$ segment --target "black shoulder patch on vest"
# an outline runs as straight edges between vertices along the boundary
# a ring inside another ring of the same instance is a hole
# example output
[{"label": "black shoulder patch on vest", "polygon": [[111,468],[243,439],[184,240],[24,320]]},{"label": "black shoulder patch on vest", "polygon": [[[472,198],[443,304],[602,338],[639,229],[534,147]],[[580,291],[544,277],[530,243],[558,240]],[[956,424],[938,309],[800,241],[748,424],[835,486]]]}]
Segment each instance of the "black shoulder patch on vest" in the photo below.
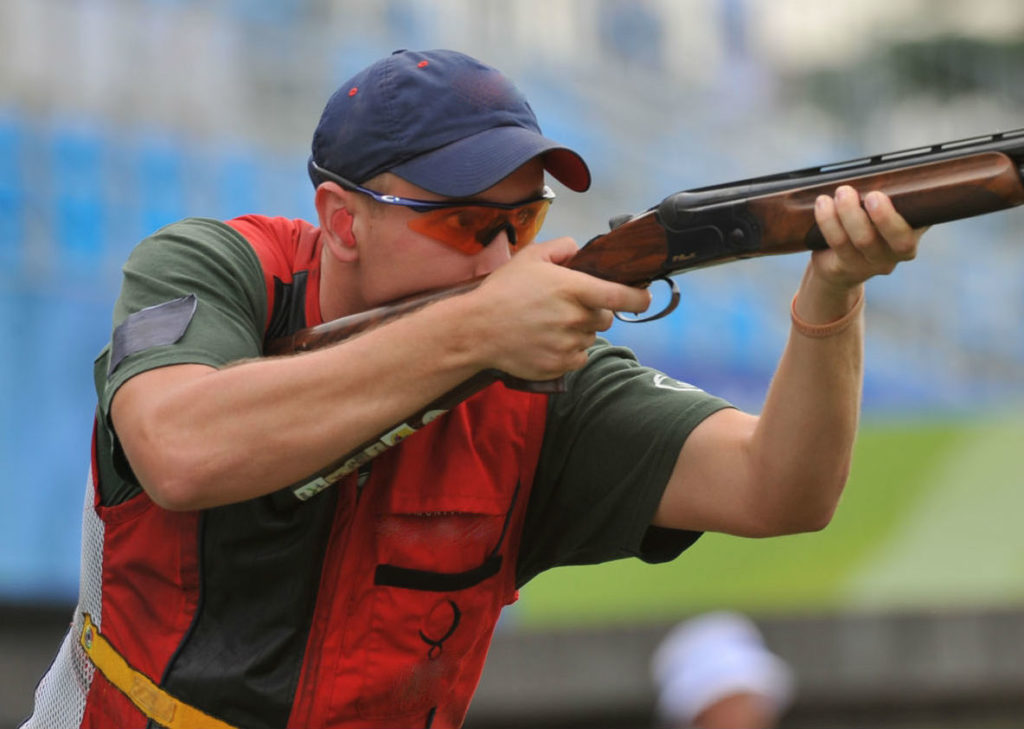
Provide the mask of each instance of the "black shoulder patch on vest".
[{"label": "black shoulder patch on vest", "polygon": [[111,376],[119,365],[126,357],[153,347],[173,344],[182,338],[196,311],[198,300],[195,294],[188,295],[143,309],[128,316],[113,332],[110,359],[107,376]]},{"label": "black shoulder patch on vest", "polygon": [[286,284],[279,277],[274,277],[273,305],[270,322],[266,332],[266,341],[290,335],[306,326],[305,307],[308,271],[300,271],[294,273],[292,282]]}]

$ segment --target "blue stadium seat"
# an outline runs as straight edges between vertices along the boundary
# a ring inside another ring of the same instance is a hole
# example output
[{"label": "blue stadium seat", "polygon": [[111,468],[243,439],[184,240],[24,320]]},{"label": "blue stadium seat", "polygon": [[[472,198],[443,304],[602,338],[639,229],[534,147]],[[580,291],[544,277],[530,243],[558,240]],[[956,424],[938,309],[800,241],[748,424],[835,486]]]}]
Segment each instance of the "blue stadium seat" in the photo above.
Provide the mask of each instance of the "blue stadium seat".
[{"label": "blue stadium seat", "polygon": [[140,195],[138,212],[139,218],[139,237],[147,235],[163,226],[180,219],[188,213],[185,202],[186,169],[186,151],[180,140],[158,131],[148,131],[142,135],[134,149],[136,155],[135,164],[136,184]]},{"label": "blue stadium seat", "polygon": [[24,133],[21,120],[14,114],[0,113],[0,267],[6,270],[16,269],[21,256],[25,233],[24,211],[25,199],[25,187],[23,169],[23,157]]},{"label": "blue stadium seat", "polygon": [[261,212],[293,218],[301,218],[316,223],[316,214],[313,202],[314,190],[305,170],[308,152],[304,149],[291,154],[273,155],[264,160],[264,183],[262,191],[262,198],[259,202]]},{"label": "blue stadium seat", "polygon": [[269,213],[273,212],[259,208],[260,181],[266,165],[252,149],[236,147],[218,156],[215,177],[215,189],[217,204],[216,216],[225,219],[251,213]]},{"label": "blue stadium seat", "polygon": [[[21,344],[19,357],[9,364],[11,391],[5,399],[17,415],[16,427],[4,444],[6,475],[12,484],[36,484],[38,488],[22,488],[11,509],[13,516],[0,536],[0,544],[17,546],[0,550],[17,554],[14,588],[25,597],[66,600],[73,595],[77,575],[80,515],[89,460],[90,425],[95,402],[91,380],[91,362],[102,345],[109,319],[109,303],[78,293],[27,292],[9,298],[13,308],[13,334]],[[61,524],[61,529],[39,529],[45,524]]]},{"label": "blue stadium seat", "polygon": [[[0,463],[5,464],[5,478],[8,484],[24,483],[18,480],[19,461],[27,459],[18,442],[20,429],[19,414],[33,411],[23,409],[27,403],[18,400],[24,390],[19,375],[22,358],[15,356],[0,357],[0,400],[5,404],[0,410]],[[5,509],[0,510],[0,584],[5,584],[4,560],[11,560],[14,565],[21,550],[12,548],[17,543],[7,538],[17,520],[15,513],[19,505],[18,492],[12,489]],[[7,342],[18,342],[21,331],[18,325],[19,311],[19,296],[5,287],[0,287],[0,337]]]},{"label": "blue stadium seat", "polygon": [[53,225],[59,265],[63,268],[79,271],[89,271],[99,266],[103,258],[106,238],[105,192],[108,181],[109,143],[105,129],[98,125],[77,121],[55,123],[50,132],[51,153],[49,166],[53,199]]}]

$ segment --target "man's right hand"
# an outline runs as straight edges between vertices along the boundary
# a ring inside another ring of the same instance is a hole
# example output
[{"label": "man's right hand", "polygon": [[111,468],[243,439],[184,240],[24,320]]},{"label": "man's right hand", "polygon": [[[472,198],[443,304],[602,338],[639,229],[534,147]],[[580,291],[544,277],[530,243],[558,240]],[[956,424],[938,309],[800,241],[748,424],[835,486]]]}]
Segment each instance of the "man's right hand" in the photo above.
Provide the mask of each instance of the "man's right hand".
[{"label": "man's right hand", "polygon": [[580,250],[573,239],[565,237],[527,246],[488,277],[479,288],[466,295],[468,333],[474,337],[480,353],[482,369],[493,368],[524,379],[539,380],[553,379],[569,371],[581,368],[586,362],[586,350],[594,343],[597,333],[608,329],[612,324],[614,311],[642,312],[648,308],[651,298],[647,290],[610,282],[566,268],[565,264]]}]

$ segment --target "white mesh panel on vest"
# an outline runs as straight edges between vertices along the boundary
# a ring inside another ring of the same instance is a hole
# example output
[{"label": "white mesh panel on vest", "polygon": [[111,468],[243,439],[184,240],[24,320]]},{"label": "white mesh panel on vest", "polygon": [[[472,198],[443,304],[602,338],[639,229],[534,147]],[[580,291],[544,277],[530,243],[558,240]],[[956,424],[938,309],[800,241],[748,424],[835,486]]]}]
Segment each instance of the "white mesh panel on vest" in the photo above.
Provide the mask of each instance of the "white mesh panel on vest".
[{"label": "white mesh panel on vest", "polygon": [[101,627],[101,607],[104,524],[95,512],[95,487],[90,473],[88,480],[83,513],[82,548],[79,600],[70,628],[50,668],[36,689],[34,714],[23,724],[22,729],[77,729],[81,724],[85,709],[87,695],[92,681],[95,669],[86,656],[79,642],[83,623],[83,613],[89,613],[97,627]]}]

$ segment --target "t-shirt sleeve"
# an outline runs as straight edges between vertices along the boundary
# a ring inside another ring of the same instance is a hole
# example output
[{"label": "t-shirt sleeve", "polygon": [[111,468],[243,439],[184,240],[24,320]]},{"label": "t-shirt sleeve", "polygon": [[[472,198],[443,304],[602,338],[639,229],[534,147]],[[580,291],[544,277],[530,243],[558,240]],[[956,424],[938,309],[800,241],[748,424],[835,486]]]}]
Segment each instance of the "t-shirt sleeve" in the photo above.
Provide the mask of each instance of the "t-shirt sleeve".
[{"label": "t-shirt sleeve", "polygon": [[686,436],[705,418],[730,404],[691,385],[639,364],[631,351],[600,340],[591,350],[587,366],[567,376],[567,391],[550,397],[544,441],[527,511],[517,567],[517,582],[520,586],[544,570],[561,565],[591,564],[635,556],[651,563],[672,560],[699,537],[699,533],[660,528],[650,525]]},{"label": "t-shirt sleeve", "polygon": [[122,491],[135,488],[109,421],[110,402],[120,386],[136,375],[155,368],[179,364],[203,364],[218,368],[235,361],[260,356],[267,309],[265,283],[258,257],[244,237],[223,222],[208,219],[190,218],[164,227],[138,244],[123,267],[123,284],[114,309],[112,338],[94,362],[94,377],[98,400],[97,425],[109,432],[99,434],[98,442],[111,448],[120,477],[130,483],[118,486],[109,478],[107,486]]}]

